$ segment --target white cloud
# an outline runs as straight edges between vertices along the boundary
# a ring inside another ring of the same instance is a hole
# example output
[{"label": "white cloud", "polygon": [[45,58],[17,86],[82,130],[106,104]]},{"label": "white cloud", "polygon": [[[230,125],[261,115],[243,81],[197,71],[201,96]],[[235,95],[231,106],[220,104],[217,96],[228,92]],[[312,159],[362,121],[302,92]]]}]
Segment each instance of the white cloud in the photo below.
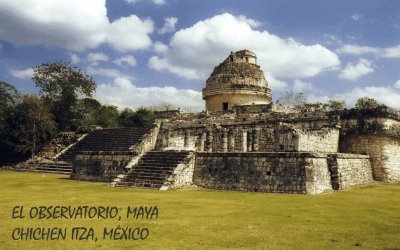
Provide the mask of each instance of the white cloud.
[{"label": "white cloud", "polygon": [[358,55],[371,54],[375,55],[379,57],[388,58],[400,58],[400,45],[391,47],[383,48],[366,46],[352,45],[344,45],[339,49],[335,51],[341,54],[347,54]]},{"label": "white cloud", "polygon": [[340,62],[336,54],[324,47],[318,44],[314,45],[304,45],[296,41],[292,38],[284,39],[272,34],[267,31],[260,31],[253,29],[256,21],[243,17],[245,16],[237,17],[227,13],[198,22],[191,27],[180,30],[173,35],[168,48],[163,54],[150,58],[149,65],[156,70],[166,70],[189,79],[206,79],[215,65],[221,62],[228,56],[230,52],[243,49],[248,49],[257,53],[258,58],[258,62],[264,70],[279,78],[301,78],[314,76],[325,70],[329,70],[339,65]]},{"label": "white cloud", "polygon": [[351,54],[355,55],[370,54],[376,54],[380,53],[380,49],[378,48],[366,46],[350,45],[344,45],[344,46],[337,50],[335,51],[341,54]]},{"label": "white cloud", "polygon": [[113,61],[113,63],[118,65],[121,66],[135,66],[137,63],[136,59],[133,56],[129,55],[125,55],[127,56],[123,56]]},{"label": "white cloud", "polygon": [[400,80],[399,80],[395,82],[394,86],[396,89],[400,89]]},{"label": "white cloud", "polygon": [[80,57],[76,54],[72,54],[71,57],[71,62],[72,64],[76,64],[80,62],[81,61]]},{"label": "white cloud", "polygon": [[357,88],[353,89],[351,92],[335,95],[340,99],[346,100],[346,104],[353,107],[358,99],[367,96],[375,99],[391,107],[400,109],[400,93],[392,88],[385,87],[381,87],[369,86],[371,87]]},{"label": "white cloud", "polygon": [[283,92],[288,90],[288,86],[287,82],[280,80],[276,78],[268,72],[266,72],[265,74],[266,80],[267,78],[269,88],[273,91],[279,92]]},{"label": "white cloud", "polygon": [[368,97],[373,98],[382,103],[390,107],[394,107],[395,108],[400,109],[400,90],[390,87],[383,87],[369,86],[364,88],[357,87],[348,92],[344,93],[340,93],[330,96],[323,95],[323,96],[319,95],[317,96],[312,94],[307,96],[307,100],[310,102],[317,102],[317,101],[325,103],[330,99],[334,99],[345,100],[347,107],[352,108],[355,106],[356,101],[360,98],[367,96]]},{"label": "white cloud", "polygon": [[98,85],[96,93],[96,98],[103,103],[115,105],[120,108],[127,107],[136,108],[142,106],[153,106],[165,102],[171,103],[176,107],[192,109],[193,110],[200,110],[204,109],[204,103],[201,92],[188,89],[177,89],[174,87],[136,87],[130,80],[123,78],[117,78],[111,83],[103,83]]},{"label": "white cloud", "polygon": [[163,43],[158,41],[154,43],[153,46],[154,51],[160,54],[164,54],[164,53],[168,52],[169,47]]},{"label": "white cloud", "polygon": [[12,70],[9,72],[13,77],[21,79],[31,79],[33,75],[33,69],[31,68],[26,68],[28,69],[20,70]]},{"label": "white cloud", "polygon": [[344,69],[340,72],[339,77],[343,79],[352,80],[356,80],[362,76],[369,74],[375,71],[374,70],[374,69],[371,62],[363,58],[361,58],[357,64],[349,63],[348,63]]},{"label": "white cloud", "polygon": [[134,77],[129,75],[127,75],[116,69],[104,68],[95,68],[91,66],[90,65],[87,69],[87,73],[90,75],[93,75],[102,76],[115,79],[116,78],[122,78],[132,80],[134,80]]},{"label": "white cloud", "polygon": [[351,18],[355,21],[361,21],[359,20],[363,19],[363,15],[359,13],[355,13],[353,14],[352,14]]},{"label": "white cloud", "polygon": [[[167,2],[164,0],[151,0],[154,4],[159,5],[163,5]],[[125,0],[125,2],[129,4],[133,4],[141,0]]]},{"label": "white cloud", "polygon": [[21,0],[17,1],[13,0],[2,0],[0,3],[0,39],[21,45],[37,45],[41,44],[65,48],[75,50],[83,50],[89,48],[95,48],[101,44],[107,43],[120,50],[131,50],[147,48],[151,46],[151,40],[148,35],[153,32],[152,22],[148,20],[141,21],[135,14],[128,17],[123,17],[111,23],[107,17],[106,0],[59,0],[55,1],[45,0]]},{"label": "white cloud", "polygon": [[108,33],[107,40],[112,46],[118,50],[122,51],[142,49],[148,48],[152,45],[152,41],[148,35],[153,32],[153,23],[151,19],[141,20],[135,15],[132,15],[128,17],[122,17],[111,24],[110,28]]},{"label": "white cloud", "polygon": [[89,53],[87,56],[87,60],[91,65],[95,66],[99,64],[99,62],[105,62],[109,61],[109,57],[103,53]]},{"label": "white cloud", "polygon": [[170,33],[175,32],[175,27],[178,21],[179,20],[175,17],[169,17],[164,19],[165,22],[163,26],[159,31],[160,34]]},{"label": "white cloud", "polygon": [[307,91],[307,92],[315,90],[314,89],[314,85],[312,83],[306,82],[297,79],[293,81],[295,82],[294,83],[293,88],[295,92],[301,92],[303,93]]},{"label": "white cloud", "polygon": [[384,50],[383,57],[390,58],[400,58],[400,45],[398,46],[386,48]]},{"label": "white cloud", "polygon": [[152,0],[153,3],[157,5],[162,5],[166,3],[166,1],[164,0]]}]

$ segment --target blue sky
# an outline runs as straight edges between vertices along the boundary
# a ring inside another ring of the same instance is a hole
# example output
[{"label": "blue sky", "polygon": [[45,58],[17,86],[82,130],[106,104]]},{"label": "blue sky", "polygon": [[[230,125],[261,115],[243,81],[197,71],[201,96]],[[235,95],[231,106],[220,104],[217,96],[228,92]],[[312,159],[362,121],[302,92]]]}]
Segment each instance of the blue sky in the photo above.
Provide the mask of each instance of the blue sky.
[{"label": "blue sky", "polygon": [[331,98],[344,99],[350,108],[359,97],[368,96],[400,109],[400,1],[355,1],[276,1],[254,0],[243,1],[233,0],[84,0],[0,0],[0,79],[11,83],[24,92],[37,92],[31,79],[32,67],[45,62],[60,61],[70,61],[93,76],[98,86],[96,96],[103,103],[135,108],[142,105],[156,105],[162,102],[169,102],[188,110],[200,110],[204,108],[201,91],[208,76],[216,65],[224,60],[231,51],[246,49],[254,51],[270,85],[275,100],[288,91],[303,92],[310,101],[325,101]]}]

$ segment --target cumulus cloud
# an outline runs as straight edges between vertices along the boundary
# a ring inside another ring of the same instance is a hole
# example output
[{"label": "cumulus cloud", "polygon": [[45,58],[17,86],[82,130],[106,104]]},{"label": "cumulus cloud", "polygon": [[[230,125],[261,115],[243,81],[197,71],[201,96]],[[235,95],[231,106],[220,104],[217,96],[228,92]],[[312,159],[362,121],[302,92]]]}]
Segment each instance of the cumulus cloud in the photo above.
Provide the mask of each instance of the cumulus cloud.
[{"label": "cumulus cloud", "polygon": [[72,54],[71,57],[71,62],[72,64],[76,64],[80,62],[81,61],[80,57],[76,54]]},{"label": "cumulus cloud", "polygon": [[392,88],[388,87],[383,87],[369,86],[371,87],[356,88],[349,92],[337,95],[338,98],[346,100],[346,103],[351,106],[354,106],[357,100],[362,97],[367,96],[375,99],[391,107],[400,108],[400,92]]},{"label": "cumulus cloud", "polygon": [[99,68],[97,68],[90,66],[87,68],[87,72],[89,75],[100,76],[101,76],[114,79],[117,78],[122,78],[130,80],[134,80],[135,79],[133,76],[127,75],[116,69],[104,68],[97,67]]},{"label": "cumulus cloud", "polygon": [[148,64],[153,68],[160,71],[164,70],[169,71],[182,77],[190,79],[204,79],[210,74],[213,67],[225,59],[231,51],[246,49],[254,51],[258,57],[258,62],[263,68],[264,72],[268,72],[278,78],[299,78],[315,76],[321,72],[338,66],[340,62],[336,54],[324,47],[318,44],[312,45],[305,45],[298,42],[292,38],[284,39],[272,34],[267,31],[259,31],[253,28],[257,25],[256,21],[242,16],[238,17],[225,13],[199,22],[188,28],[177,31],[172,38],[167,49],[159,55],[151,57]]},{"label": "cumulus cloud", "polygon": [[117,78],[111,83],[103,83],[98,85],[96,93],[96,98],[103,103],[114,105],[120,108],[127,107],[136,108],[142,106],[151,106],[158,105],[164,102],[172,103],[174,106],[194,110],[200,110],[204,109],[204,103],[201,92],[188,89],[178,89],[174,87],[136,87],[129,79],[123,78]]},{"label": "cumulus cloud", "polygon": [[400,80],[399,80],[395,82],[394,86],[396,89],[400,89]]},{"label": "cumulus cloud", "polygon": [[118,65],[121,66],[135,66],[137,63],[136,59],[131,55],[125,55],[127,56],[123,56],[113,61],[113,63]]},{"label": "cumulus cloud", "polygon": [[296,79],[294,82],[293,88],[295,92],[303,92],[303,93],[307,91],[307,92],[315,90],[314,89],[314,85],[311,83],[303,81]]},{"label": "cumulus cloud", "polygon": [[354,63],[349,62],[344,69],[340,72],[339,77],[343,79],[350,80],[356,80],[361,77],[370,73],[374,72],[374,69],[371,62],[363,58],[361,58],[357,64],[352,64]]},{"label": "cumulus cloud", "polygon": [[394,107],[395,108],[400,109],[400,93],[399,89],[394,88],[390,87],[385,87],[370,86],[366,87],[357,87],[348,92],[344,93],[339,93],[331,96],[323,95],[319,95],[317,96],[313,94],[307,96],[307,100],[310,102],[326,102],[331,99],[345,100],[347,107],[351,108],[355,106],[356,101],[360,98],[367,96],[368,97],[373,98],[382,103],[390,107]]},{"label": "cumulus cloud", "polygon": [[123,17],[111,23],[107,38],[107,40],[112,46],[118,50],[122,51],[142,49],[150,47],[152,45],[152,41],[148,35],[153,32],[153,23],[151,19],[141,20],[135,15],[132,15],[128,17]]},{"label": "cumulus cloud", "polygon": [[390,58],[400,58],[400,45],[398,46],[386,48],[384,50],[383,57]]},{"label": "cumulus cloud", "polygon": [[349,45],[345,45],[337,50],[336,51],[341,54],[351,54],[355,55],[370,54],[377,54],[381,51],[379,50],[381,49],[367,46]]},{"label": "cumulus cloud", "polygon": [[95,66],[99,64],[99,62],[105,62],[109,61],[109,57],[103,53],[89,53],[87,56],[87,60],[91,65]]},{"label": "cumulus cloud", "polygon": [[175,27],[178,21],[179,20],[175,17],[169,17],[164,19],[165,22],[163,26],[159,31],[160,34],[170,33],[175,32]]},{"label": "cumulus cloud", "polygon": [[18,70],[12,70],[8,73],[14,77],[20,79],[31,79],[33,75],[33,69],[31,68],[26,68],[28,69]]},{"label": "cumulus cloud", "polygon": [[158,41],[153,44],[153,49],[156,53],[163,54],[167,52],[168,52],[169,47],[163,43]]},{"label": "cumulus cloud", "polygon": [[366,46],[352,45],[345,45],[340,48],[336,50],[337,53],[344,54],[358,55],[371,54],[375,55],[379,57],[388,58],[400,58],[400,45],[391,47],[383,48]]},{"label": "cumulus cloud", "polygon": [[[150,1],[157,5],[163,5],[167,2],[164,0],[152,0]],[[129,4],[133,4],[141,0],[125,0],[125,2]]]},{"label": "cumulus cloud", "polygon": [[359,13],[355,13],[353,14],[352,14],[351,18],[355,21],[361,21],[359,20],[363,19],[363,15]]},{"label": "cumulus cloud", "polygon": [[267,78],[269,88],[273,91],[276,92],[284,92],[288,90],[288,83],[282,80],[280,80],[276,78],[271,74],[268,72],[265,73],[266,80]]},{"label": "cumulus cloud", "polygon": [[41,44],[55,46],[75,50],[83,50],[89,48],[94,48],[102,44],[106,43],[120,50],[128,50],[143,49],[151,46],[151,40],[148,35],[153,32],[153,25],[151,20],[141,20],[136,16],[123,17],[111,23],[108,18],[105,0],[60,0],[56,1],[40,0],[21,0],[17,1],[13,0],[2,0],[0,3],[0,39],[21,45],[37,45]]}]

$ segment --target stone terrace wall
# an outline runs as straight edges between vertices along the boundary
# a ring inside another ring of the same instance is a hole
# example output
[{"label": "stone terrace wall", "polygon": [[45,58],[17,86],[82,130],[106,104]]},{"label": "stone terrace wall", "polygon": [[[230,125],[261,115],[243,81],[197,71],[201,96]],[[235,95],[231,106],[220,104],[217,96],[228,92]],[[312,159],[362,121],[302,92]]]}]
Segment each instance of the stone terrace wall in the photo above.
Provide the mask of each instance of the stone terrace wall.
[{"label": "stone terrace wall", "polygon": [[75,160],[71,174],[71,179],[86,181],[91,181],[110,182],[119,174],[124,173],[124,167],[134,158],[136,154],[132,152],[81,152],[77,154]]},{"label": "stone terrace wall", "polygon": [[279,152],[273,153],[212,153],[198,152],[196,155],[196,160],[193,178],[193,183],[204,188],[215,189],[280,193],[309,194],[317,194],[337,189],[341,189],[360,184],[369,183],[372,181],[371,169],[368,157],[363,155],[359,155],[339,154]]},{"label": "stone terrace wall", "polygon": [[292,126],[288,124],[280,123],[277,127],[276,142],[276,146],[274,151],[286,151],[293,152],[291,151],[302,152],[327,152],[332,153],[338,151],[339,135],[339,128],[321,128],[317,130],[301,129],[297,129]]},{"label": "stone terrace wall", "polygon": [[[319,193],[332,190],[329,173],[324,155],[322,161],[326,164],[313,164],[313,160],[322,157],[314,154],[302,153],[256,153],[197,153],[193,181],[195,185],[211,189],[217,189],[247,191],[279,193],[292,193],[296,194]],[[310,181],[315,183],[313,190],[308,191],[306,187]],[[310,176],[306,177],[306,168],[312,168],[312,171],[307,170]],[[308,158],[316,158],[309,161]],[[314,182],[318,180],[319,183]]]},{"label": "stone terrace wall", "polygon": [[374,180],[392,182],[400,181],[400,139],[393,137],[381,135],[347,135],[341,136],[340,145],[340,152],[366,154],[370,155]]},{"label": "stone terrace wall", "polygon": [[348,154],[333,154],[328,156],[328,166],[331,173],[331,179],[333,188],[336,190],[344,189],[355,185],[364,184],[373,182],[372,174],[372,170],[370,161],[369,156],[364,155]]}]

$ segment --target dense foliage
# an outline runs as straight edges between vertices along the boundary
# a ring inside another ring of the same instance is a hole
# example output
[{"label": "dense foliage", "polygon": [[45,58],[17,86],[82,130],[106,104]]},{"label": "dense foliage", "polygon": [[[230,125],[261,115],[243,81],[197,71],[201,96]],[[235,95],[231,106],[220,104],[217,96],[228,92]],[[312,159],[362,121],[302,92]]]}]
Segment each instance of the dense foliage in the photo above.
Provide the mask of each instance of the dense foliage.
[{"label": "dense foliage", "polygon": [[58,133],[62,131],[86,131],[99,126],[105,128],[142,126],[151,125],[154,121],[154,114],[152,109],[142,107],[135,111],[127,108],[120,112],[116,106],[104,105],[92,98],[96,85],[92,78],[77,68],[71,66],[67,63],[58,62],[54,63],[43,64],[34,68],[33,80],[39,89],[39,95],[22,95],[10,84],[0,80],[0,164],[16,162],[33,156],[42,149],[42,147]]}]

